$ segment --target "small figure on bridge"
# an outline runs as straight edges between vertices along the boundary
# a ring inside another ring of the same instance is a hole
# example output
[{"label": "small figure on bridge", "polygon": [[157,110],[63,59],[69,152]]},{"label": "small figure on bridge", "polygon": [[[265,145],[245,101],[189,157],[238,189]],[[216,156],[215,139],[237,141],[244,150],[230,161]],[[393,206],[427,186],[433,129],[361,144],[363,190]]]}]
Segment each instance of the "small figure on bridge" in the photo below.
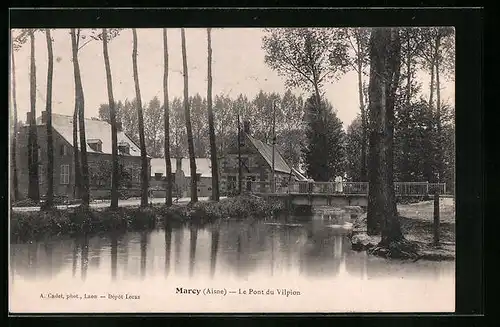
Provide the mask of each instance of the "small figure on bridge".
[{"label": "small figure on bridge", "polygon": [[337,176],[335,179],[335,192],[338,193],[342,193],[343,191],[343,180],[342,176]]}]

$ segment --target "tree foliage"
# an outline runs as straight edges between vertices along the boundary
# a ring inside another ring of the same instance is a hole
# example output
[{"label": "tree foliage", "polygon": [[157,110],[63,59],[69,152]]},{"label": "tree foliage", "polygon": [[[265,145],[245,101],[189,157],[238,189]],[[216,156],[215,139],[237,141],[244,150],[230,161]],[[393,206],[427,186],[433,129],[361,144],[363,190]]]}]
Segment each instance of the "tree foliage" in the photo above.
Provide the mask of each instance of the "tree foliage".
[{"label": "tree foliage", "polygon": [[266,64],[286,79],[286,86],[292,88],[300,87],[309,92],[315,92],[318,102],[321,97],[321,90],[324,84],[329,81],[336,78],[345,72],[348,65],[347,56],[347,47],[341,35],[336,29],[314,28],[280,28],[276,29],[266,29],[266,34],[262,40],[263,43],[262,48],[266,51],[265,60]]},{"label": "tree foliage", "polygon": [[315,95],[307,99],[305,107],[306,137],[306,143],[303,149],[303,160],[306,172],[308,176],[316,181],[331,181],[337,176],[344,175],[344,154],[345,156],[344,142],[345,134],[342,127],[342,123],[335,113],[331,105],[327,101],[323,101],[321,106],[316,106]]}]

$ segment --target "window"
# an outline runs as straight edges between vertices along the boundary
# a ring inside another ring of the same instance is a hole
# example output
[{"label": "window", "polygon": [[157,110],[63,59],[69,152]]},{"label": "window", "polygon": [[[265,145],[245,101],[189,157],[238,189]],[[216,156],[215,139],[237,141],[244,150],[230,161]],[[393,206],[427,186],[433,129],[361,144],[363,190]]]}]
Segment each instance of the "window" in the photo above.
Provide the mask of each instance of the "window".
[{"label": "window", "polygon": [[65,156],[69,153],[68,152],[67,148],[65,144],[61,144],[60,147],[60,156]]},{"label": "window", "polygon": [[65,185],[69,184],[70,171],[69,170],[69,165],[61,165],[60,178],[60,184],[65,184]]},{"label": "window", "polygon": [[40,185],[44,183],[45,172],[44,171],[44,166],[41,164],[39,164],[38,167],[38,171],[39,183]]},{"label": "window", "polygon": [[241,161],[242,168],[248,168],[249,166],[249,161],[248,157],[243,157],[242,156]]},{"label": "window", "polygon": [[87,142],[91,149],[98,152],[102,152],[102,141],[99,139],[88,139]]},{"label": "window", "polygon": [[118,145],[118,149],[121,154],[130,154],[130,145],[126,142],[120,142]]}]

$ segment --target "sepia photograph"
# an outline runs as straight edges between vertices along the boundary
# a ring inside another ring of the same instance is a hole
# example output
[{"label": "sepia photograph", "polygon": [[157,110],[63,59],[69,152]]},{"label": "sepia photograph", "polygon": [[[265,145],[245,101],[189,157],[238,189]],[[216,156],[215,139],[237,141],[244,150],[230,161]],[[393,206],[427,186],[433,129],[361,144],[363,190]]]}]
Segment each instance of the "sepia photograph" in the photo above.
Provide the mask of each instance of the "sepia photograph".
[{"label": "sepia photograph", "polygon": [[9,62],[9,312],[14,313],[269,313],[455,312],[456,261],[455,200],[455,34],[454,26],[354,27],[246,27],[110,28],[10,28]]}]

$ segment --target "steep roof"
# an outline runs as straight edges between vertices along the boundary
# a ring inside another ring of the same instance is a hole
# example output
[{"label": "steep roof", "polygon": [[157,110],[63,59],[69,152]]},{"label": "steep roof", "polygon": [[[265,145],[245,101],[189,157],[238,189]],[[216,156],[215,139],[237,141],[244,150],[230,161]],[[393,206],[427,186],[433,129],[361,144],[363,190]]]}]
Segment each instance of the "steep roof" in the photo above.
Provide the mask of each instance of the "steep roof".
[{"label": "steep roof", "polygon": [[[102,151],[95,151],[87,144],[87,152],[92,153],[112,154],[111,129],[111,125],[105,121],[93,119],[89,119],[85,118],[85,129],[87,141],[94,140],[101,140],[102,144]],[[71,145],[73,144],[73,117],[59,114],[52,114],[52,124],[54,129]],[[120,155],[128,156],[140,156],[140,148],[122,131],[117,131],[117,142],[128,143],[130,147],[130,152],[127,154],[120,153]],[[41,124],[42,121],[40,116],[37,120],[37,124]],[[79,132],[78,134],[78,141],[79,139]],[[78,143],[79,147],[80,149],[80,143]]]},{"label": "steep roof", "polygon": [[[271,168],[272,164],[273,146],[266,144],[261,141],[254,138],[247,134],[245,135],[252,143],[259,152],[264,158]],[[283,172],[288,174],[291,173],[291,169],[286,162],[275,146],[274,151],[275,160],[274,167],[275,171]]]},{"label": "steep roof", "polygon": [[[196,163],[197,173],[201,174],[201,177],[205,177],[212,178],[211,165],[211,160],[208,158],[195,158]],[[164,176],[166,175],[166,171],[165,160],[162,158],[151,158],[151,174],[160,173]],[[183,158],[181,162],[181,167],[185,175],[190,176],[190,163],[189,158]],[[176,158],[170,158],[172,172],[176,172]]]}]

